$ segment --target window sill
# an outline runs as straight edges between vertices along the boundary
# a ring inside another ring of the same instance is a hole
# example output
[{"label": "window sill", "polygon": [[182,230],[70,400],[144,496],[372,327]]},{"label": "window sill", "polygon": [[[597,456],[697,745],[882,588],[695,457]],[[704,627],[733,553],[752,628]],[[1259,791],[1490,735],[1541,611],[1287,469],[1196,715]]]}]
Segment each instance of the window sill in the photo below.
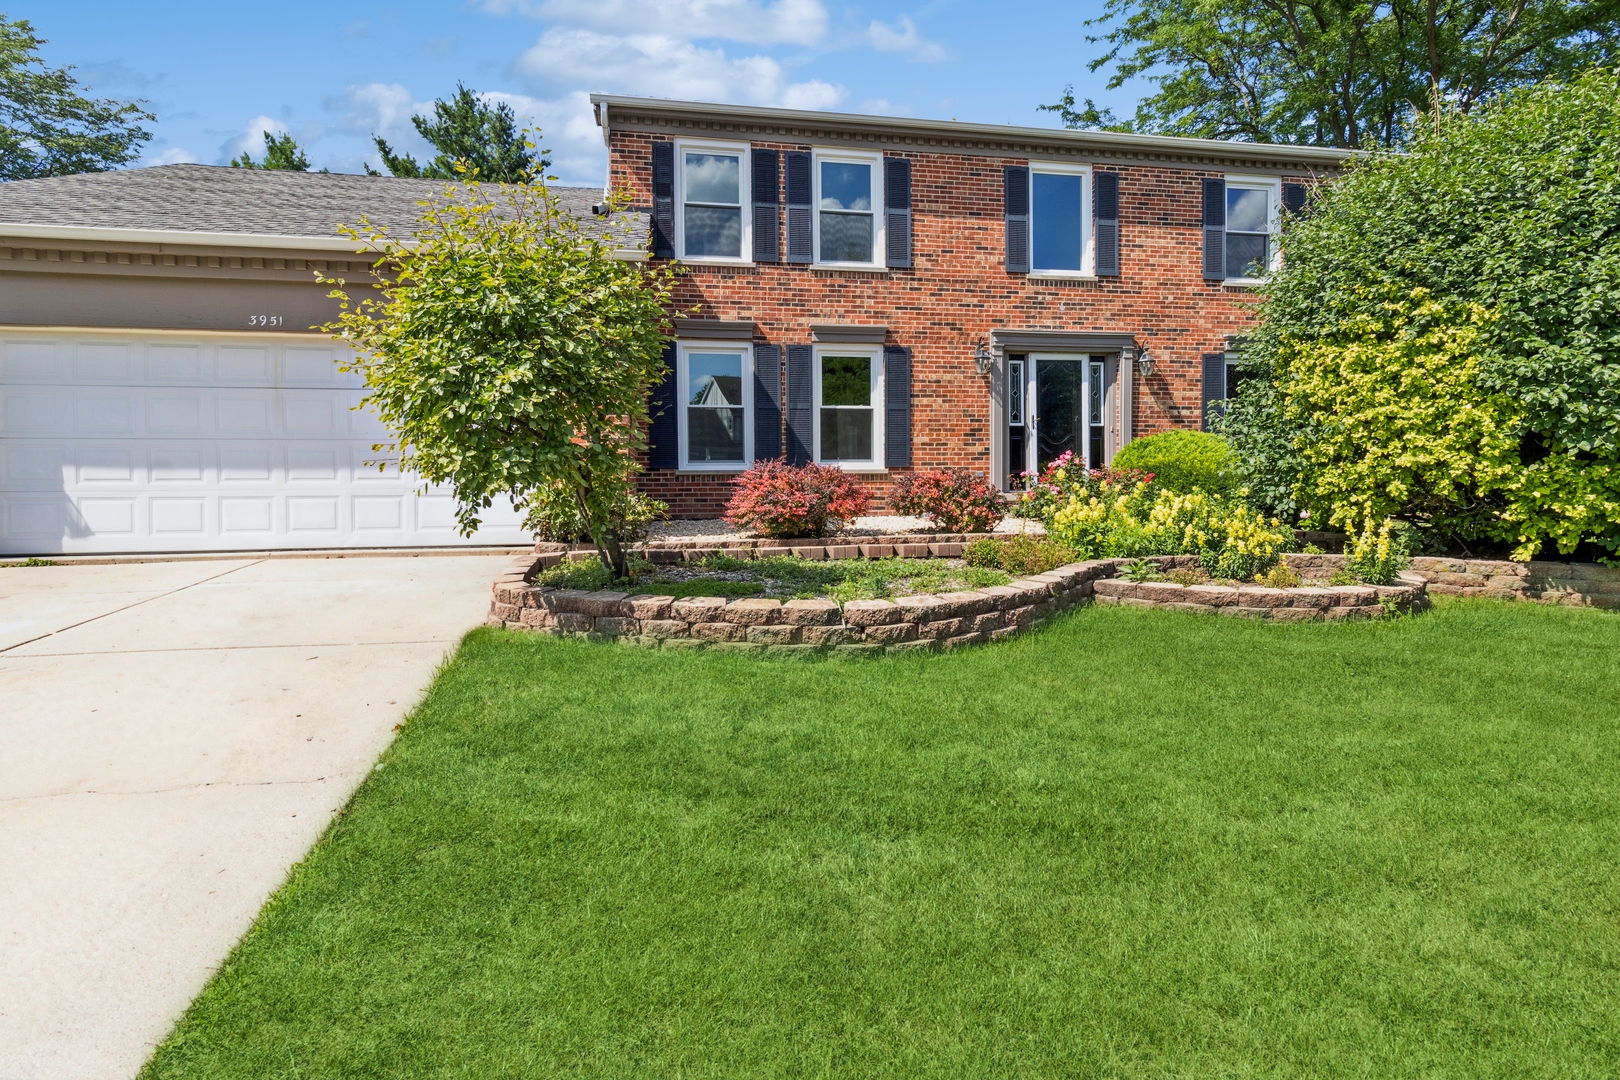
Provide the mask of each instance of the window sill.
[{"label": "window sill", "polygon": [[813,269],[835,271],[845,271],[863,273],[877,273],[888,274],[891,268],[884,265],[874,264],[828,263],[817,262],[810,264]]},{"label": "window sill", "polygon": [[1230,278],[1222,280],[1222,284],[1226,286],[1246,288],[1250,288],[1262,286],[1269,284],[1270,278],[1257,279],[1253,278]]},{"label": "window sill", "polygon": [[739,259],[707,257],[705,258],[683,258],[678,260],[682,265],[701,266],[752,267],[756,265],[752,259]]},{"label": "window sill", "polygon": [[823,467],[834,468],[854,474],[859,474],[879,476],[887,475],[889,471],[887,467],[870,463],[850,463],[830,461],[818,461],[817,464]]},{"label": "window sill", "polygon": [[1032,271],[1027,275],[1027,279],[1033,281],[1074,282],[1093,282],[1099,280],[1097,276],[1093,274],[1074,273],[1055,271]]}]

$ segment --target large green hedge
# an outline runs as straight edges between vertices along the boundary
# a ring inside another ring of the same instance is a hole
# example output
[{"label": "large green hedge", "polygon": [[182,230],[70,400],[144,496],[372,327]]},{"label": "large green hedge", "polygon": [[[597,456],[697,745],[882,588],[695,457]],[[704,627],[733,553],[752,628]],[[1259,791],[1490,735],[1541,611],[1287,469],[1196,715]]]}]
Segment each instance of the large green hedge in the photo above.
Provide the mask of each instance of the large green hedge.
[{"label": "large green hedge", "polygon": [[1517,558],[1528,558],[1550,541],[1565,552],[1590,539],[1613,549],[1620,540],[1620,71],[1593,70],[1567,85],[1547,85],[1508,95],[1467,118],[1449,114],[1423,120],[1408,154],[1371,156],[1313,194],[1309,213],[1285,228],[1283,267],[1269,287],[1257,330],[1243,349],[1248,378],[1223,427],[1243,460],[1244,480],[1253,497],[1279,510],[1351,528],[1393,513],[1450,540],[1491,539],[1511,543]]}]

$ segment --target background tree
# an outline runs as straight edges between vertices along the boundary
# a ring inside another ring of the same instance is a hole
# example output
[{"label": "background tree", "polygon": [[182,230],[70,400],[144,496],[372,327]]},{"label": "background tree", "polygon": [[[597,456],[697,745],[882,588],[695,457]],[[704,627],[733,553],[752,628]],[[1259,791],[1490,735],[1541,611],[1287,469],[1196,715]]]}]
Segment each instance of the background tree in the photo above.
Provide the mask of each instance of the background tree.
[{"label": "background tree", "polygon": [[513,110],[504,102],[488,103],[460,83],[452,100],[435,100],[433,117],[412,116],[412,122],[419,134],[439,152],[423,166],[409,154],[397,154],[382,137],[372,136],[386,169],[395,176],[459,179],[458,163],[464,164],[475,179],[511,183],[527,183],[543,174],[550,164],[543,151],[537,153],[524,132],[518,128]]},{"label": "background tree", "polygon": [[271,170],[307,172],[311,166],[304,151],[290,133],[279,136],[264,130],[265,149],[263,161],[255,162],[248,151],[244,151],[240,157],[231,161],[231,167]]},{"label": "background tree", "polygon": [[151,135],[138,122],[156,119],[139,104],[84,97],[70,67],[52,69],[37,54],[44,43],[27,20],[10,21],[0,14],[0,181],[108,170],[133,160]]},{"label": "background tree", "polygon": [[1088,101],[1078,107],[1071,92],[1049,107],[1070,127],[1111,128],[1202,137],[1357,148],[1401,145],[1410,133],[1409,117],[1442,104],[1465,115],[1492,94],[1547,79],[1563,79],[1586,67],[1614,61],[1620,27],[1620,0],[1519,0],[1510,4],[1476,0],[1109,0],[1102,17],[1087,23],[1109,28],[1089,41],[1106,43],[1108,50],[1088,65],[1093,72],[1111,65],[1110,90],[1137,76],[1147,76],[1158,88],[1141,102],[1132,121],[1120,122]]},{"label": "background tree", "polygon": [[354,297],[337,281],[343,313],[330,329],[351,344],[369,389],[368,400],[397,441],[375,449],[399,451],[401,467],[453,488],[462,532],[471,534],[496,495],[507,495],[533,519],[563,517],[558,502],[572,503],[578,521],[615,577],[628,572],[625,546],[659,507],[633,492],[637,452],[645,448],[649,390],[662,375],[673,270],[616,259],[613,250],[631,242],[590,233],[542,186],[468,184],[446,186],[446,201],[429,209],[408,245],[365,225],[347,231],[383,254],[390,275],[375,285],[381,296]]},{"label": "background tree", "polygon": [[1505,543],[1517,558],[1531,558],[1550,544],[1568,554],[1584,541],[1620,548],[1620,181],[1620,70],[1594,69],[1569,82],[1513,91],[1463,117],[1450,110],[1419,120],[1406,153],[1372,155],[1314,194],[1311,214],[1285,225],[1283,266],[1270,282],[1257,326],[1243,348],[1244,381],[1222,427],[1240,453],[1250,493],[1269,506],[1353,529],[1395,514],[1452,544]]}]

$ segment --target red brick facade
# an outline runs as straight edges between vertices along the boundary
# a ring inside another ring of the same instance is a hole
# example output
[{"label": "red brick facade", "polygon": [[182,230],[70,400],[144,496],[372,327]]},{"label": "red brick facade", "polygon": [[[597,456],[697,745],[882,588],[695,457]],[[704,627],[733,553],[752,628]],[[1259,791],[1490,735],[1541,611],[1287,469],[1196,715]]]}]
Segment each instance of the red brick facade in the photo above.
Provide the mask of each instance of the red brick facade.
[{"label": "red brick facade", "polygon": [[[1005,269],[1003,167],[1028,164],[1032,156],[923,149],[901,136],[865,142],[862,148],[911,159],[912,268],[867,272],[784,264],[689,265],[678,290],[679,303],[698,318],[753,321],[756,343],[810,344],[812,322],[886,325],[888,343],[912,350],[912,463],[915,468],[958,466],[989,472],[992,439],[1005,439],[1005,431],[992,431],[991,378],[975,373],[973,351],[996,330],[1092,331],[1130,335],[1154,357],[1154,373],[1131,380],[1130,431],[1136,437],[1174,427],[1197,427],[1201,421],[1201,355],[1224,350],[1226,339],[1250,323],[1251,290],[1204,280],[1201,271],[1202,178],[1226,171],[1196,163],[1117,160],[1125,155],[1067,158],[1119,174],[1119,276],[1086,280],[1037,279]],[[651,143],[683,135],[621,120],[617,109],[609,128],[610,185],[627,190],[637,207],[651,206]],[[729,497],[730,476],[653,470],[642,485],[680,517],[716,517]],[[744,131],[714,131],[704,137],[750,143],[755,149],[815,150],[827,142],[770,140]],[[1305,168],[1273,163],[1268,175],[1306,181]],[[889,482],[885,474],[867,476],[878,507]]]}]

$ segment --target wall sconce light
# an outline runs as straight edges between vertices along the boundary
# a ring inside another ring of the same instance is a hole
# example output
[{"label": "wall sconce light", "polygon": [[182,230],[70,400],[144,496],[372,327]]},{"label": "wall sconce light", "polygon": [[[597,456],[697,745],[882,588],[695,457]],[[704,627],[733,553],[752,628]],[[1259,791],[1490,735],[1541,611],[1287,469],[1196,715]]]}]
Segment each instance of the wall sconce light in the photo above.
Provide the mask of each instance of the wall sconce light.
[{"label": "wall sconce light", "polygon": [[990,372],[993,360],[993,355],[989,348],[981,341],[975,345],[973,353],[974,369],[979,376],[987,376]]},{"label": "wall sconce light", "polygon": [[1145,349],[1138,354],[1137,361],[1137,366],[1141,377],[1145,379],[1152,375],[1155,369],[1155,361]]}]

